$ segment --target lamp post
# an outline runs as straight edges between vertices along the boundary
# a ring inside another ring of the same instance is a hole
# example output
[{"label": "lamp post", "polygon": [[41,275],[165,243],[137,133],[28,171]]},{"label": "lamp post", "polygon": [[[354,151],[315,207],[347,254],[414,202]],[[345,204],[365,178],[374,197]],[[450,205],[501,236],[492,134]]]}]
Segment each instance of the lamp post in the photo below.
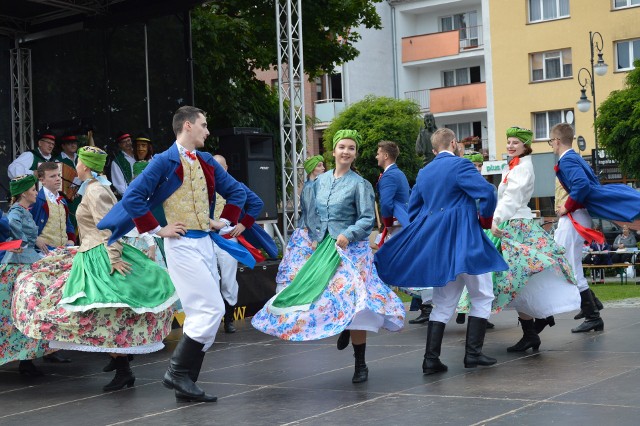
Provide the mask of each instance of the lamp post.
[{"label": "lamp post", "polygon": [[[581,68],[578,73],[578,81],[581,87],[581,94],[577,104],[578,110],[582,112],[587,112],[591,106],[591,102],[586,95],[586,87],[589,83],[594,106],[593,111],[594,133],[595,150],[594,163],[594,170],[597,177],[599,172],[598,161],[598,135],[595,127],[595,123],[597,116],[597,107],[595,93],[595,85],[594,76],[597,75],[601,76],[605,75],[608,69],[608,65],[604,62],[602,50],[604,44],[602,36],[599,32],[589,32],[590,44],[590,62],[591,68],[590,72],[587,68]],[[598,59],[594,65],[594,46],[598,53]],[[581,76],[583,72],[587,74],[582,79]],[[595,39],[597,35],[599,42]]]}]

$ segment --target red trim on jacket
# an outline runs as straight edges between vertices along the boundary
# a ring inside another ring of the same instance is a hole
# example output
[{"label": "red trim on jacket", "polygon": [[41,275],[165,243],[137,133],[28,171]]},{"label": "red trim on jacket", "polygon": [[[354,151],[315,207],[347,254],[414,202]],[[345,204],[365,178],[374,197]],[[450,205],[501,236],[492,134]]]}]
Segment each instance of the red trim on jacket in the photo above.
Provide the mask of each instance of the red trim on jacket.
[{"label": "red trim on jacket", "polygon": [[151,212],[150,210],[142,216],[132,219],[139,233],[149,232],[149,231],[153,230],[159,226],[159,224]]},{"label": "red trim on jacket", "polygon": [[228,220],[233,224],[237,224],[241,212],[241,208],[237,206],[229,204],[226,204],[224,207],[220,217]]},{"label": "red trim on jacket", "polygon": [[480,224],[483,229],[491,229],[492,224],[493,220],[493,217],[491,217],[485,218],[480,216],[479,219]]}]

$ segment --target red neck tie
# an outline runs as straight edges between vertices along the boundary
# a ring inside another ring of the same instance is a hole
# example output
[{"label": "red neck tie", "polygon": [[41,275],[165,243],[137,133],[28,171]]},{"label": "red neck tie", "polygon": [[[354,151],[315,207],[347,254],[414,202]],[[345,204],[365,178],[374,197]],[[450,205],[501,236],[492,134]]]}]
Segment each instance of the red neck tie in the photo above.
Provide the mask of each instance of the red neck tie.
[{"label": "red neck tie", "polygon": [[61,195],[59,195],[56,199],[57,204],[61,204],[62,200],[64,197]]},{"label": "red neck tie", "polygon": [[198,158],[196,156],[193,152],[189,152],[191,151],[185,149],[184,154],[190,159],[194,161]]},{"label": "red neck tie", "polygon": [[[520,157],[514,157],[509,163],[509,170],[511,170],[518,165],[520,161]],[[508,172],[503,181],[505,184],[508,182],[507,176],[508,178]]]}]

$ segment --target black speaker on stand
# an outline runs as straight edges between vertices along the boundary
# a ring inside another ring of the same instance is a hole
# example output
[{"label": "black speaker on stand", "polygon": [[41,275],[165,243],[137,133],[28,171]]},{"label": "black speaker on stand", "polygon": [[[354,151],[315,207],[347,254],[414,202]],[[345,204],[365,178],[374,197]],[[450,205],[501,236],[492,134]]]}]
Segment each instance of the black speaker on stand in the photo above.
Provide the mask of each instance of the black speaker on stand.
[{"label": "black speaker on stand", "polygon": [[212,135],[219,137],[219,146],[218,153],[226,158],[228,168],[228,172],[237,180],[245,184],[263,200],[265,206],[257,220],[278,220],[276,188],[276,172],[273,135],[264,133],[258,128],[231,128],[212,131]]}]

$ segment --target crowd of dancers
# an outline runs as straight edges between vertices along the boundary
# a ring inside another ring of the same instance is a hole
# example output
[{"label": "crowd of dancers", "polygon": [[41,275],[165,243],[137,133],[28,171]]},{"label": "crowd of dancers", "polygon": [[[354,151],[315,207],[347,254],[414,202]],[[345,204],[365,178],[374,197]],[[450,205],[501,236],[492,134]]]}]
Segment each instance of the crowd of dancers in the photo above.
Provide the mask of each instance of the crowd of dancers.
[{"label": "crowd of dancers", "polygon": [[[506,351],[517,352],[540,348],[542,329],[554,325],[554,315],[580,309],[584,320],[573,332],[601,331],[605,326],[581,268],[583,240],[599,241],[603,236],[591,229],[591,216],[627,222],[640,218],[640,193],[625,185],[601,185],[589,166],[572,148],[573,127],[560,123],[552,128],[549,143],[558,156],[556,202],[558,226],[553,238],[539,226],[529,206],[535,179],[532,161],[532,131],[515,126],[506,130],[506,148],[511,159],[497,190],[476,169],[483,157],[465,157],[453,131],[439,128],[431,137],[434,159],[420,170],[413,189],[395,162],[400,153],[395,142],[380,141],[376,158],[382,171],[376,186],[383,228],[375,255],[368,240],[376,221],[374,187],[353,168],[363,141],[357,130],[341,129],[333,135],[333,169],[325,171],[323,156],[310,157],[303,166],[308,177],[300,195],[301,217],[285,248],[276,279],[276,293],[250,321],[257,330],[284,340],[303,341],[335,337],[338,351],[352,345],[355,361],[352,383],[367,382],[369,371],[365,360],[367,332],[400,331],[405,325],[405,307],[390,285],[427,295],[419,322],[427,322],[426,347],[421,369],[425,375],[445,372],[448,368],[440,359],[445,326],[457,312],[459,322],[467,321],[464,368],[493,365],[498,361],[482,352],[490,314],[506,309],[516,310],[523,337]],[[58,165],[42,155],[50,146],[51,134],[39,139],[39,150],[19,163],[28,172],[11,176],[12,207],[0,223],[6,251],[1,261],[0,364],[19,360],[19,372],[33,377],[42,374],[31,360],[44,356],[59,362],[69,362],[55,352],[60,349],[105,353],[111,356],[103,371],[116,371],[105,392],[135,385],[135,377],[130,367],[131,356],[162,350],[176,308],[185,312],[182,334],[161,382],[174,391],[177,402],[215,402],[218,397],[208,394],[196,383],[207,351],[213,343],[223,318],[226,332],[234,332],[232,311],[239,291],[235,277],[238,261],[250,267],[263,260],[261,249],[271,258],[279,255],[274,242],[255,221],[264,204],[256,194],[226,172],[225,158],[201,151],[209,134],[205,112],[187,105],[176,112],[172,122],[177,141],[167,150],[141,162],[130,161],[130,135],[122,134],[123,152],[114,167],[132,172],[111,174],[122,200],[117,199],[104,172],[108,154],[90,145],[68,155],[77,175],[78,194],[69,200],[57,193],[62,183]]]}]

